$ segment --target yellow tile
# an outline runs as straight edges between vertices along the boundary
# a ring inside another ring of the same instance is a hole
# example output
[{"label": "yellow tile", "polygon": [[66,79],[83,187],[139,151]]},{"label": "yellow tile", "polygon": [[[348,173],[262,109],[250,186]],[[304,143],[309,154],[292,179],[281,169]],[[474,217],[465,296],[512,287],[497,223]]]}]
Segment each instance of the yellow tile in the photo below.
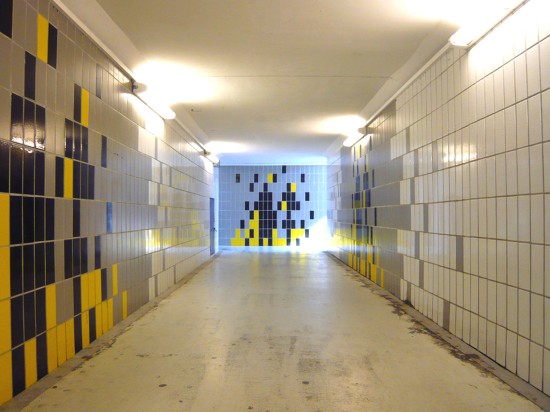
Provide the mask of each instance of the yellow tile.
[{"label": "yellow tile", "polygon": [[103,324],[102,305],[100,304],[95,307],[96,311],[96,317],[95,321],[96,325],[95,324],[96,330],[96,338],[98,338],[103,335],[104,331],[102,326]]},{"label": "yellow tile", "polygon": [[109,299],[107,302],[108,316],[108,328],[109,330],[113,328],[114,324],[114,312],[113,299]]},{"label": "yellow tile", "polygon": [[0,246],[10,246],[10,198],[8,194],[3,194],[3,192],[0,196]]},{"label": "yellow tile", "polygon": [[89,329],[90,325],[89,318],[89,311],[86,311],[82,313],[81,322],[82,320],[82,347],[85,348],[90,345],[90,338]]},{"label": "yellow tile", "polygon": [[263,241],[263,246],[269,246],[269,242],[268,239],[264,238]]},{"label": "yellow tile", "polygon": [[0,386],[0,404],[2,404],[13,398],[12,397],[12,355],[10,351],[0,355],[0,382],[3,382]]},{"label": "yellow tile", "polygon": [[127,291],[123,291],[122,296],[122,319],[126,319],[128,315],[128,304]]},{"label": "yellow tile", "polygon": [[101,271],[96,269],[95,274],[95,294],[96,302],[95,300],[96,306],[100,304],[102,300],[102,288]]},{"label": "yellow tile", "polygon": [[247,229],[245,231],[245,239],[249,239],[250,237],[250,231],[251,230]]},{"label": "yellow tile", "polygon": [[9,299],[0,302],[0,353],[8,352],[11,348],[11,304]]},{"label": "yellow tile", "polygon": [[250,246],[259,246],[259,239],[255,238],[254,239],[250,239],[249,244],[250,242]]},{"label": "yellow tile", "polygon": [[30,387],[32,384],[36,383],[37,379],[37,364],[36,343],[36,339],[32,339],[24,343],[25,370],[25,380],[26,388]]},{"label": "yellow tile", "polygon": [[90,296],[89,287],[89,274],[83,274],[81,277],[81,312],[83,313],[89,309],[89,294]]},{"label": "yellow tile", "polygon": [[38,14],[37,29],[37,57],[41,60],[46,63],[48,62],[48,44],[49,24],[46,18],[40,14]]},{"label": "yellow tile", "polygon": [[89,294],[88,301],[88,305],[89,309],[94,307],[96,303],[95,290],[96,280],[95,282],[96,271],[95,271],[88,274],[88,290]]},{"label": "yellow tile", "polygon": [[66,323],[66,343],[67,355],[67,359],[71,359],[75,354],[75,344],[74,323],[74,319],[69,319]]},{"label": "yellow tile", "polygon": [[47,331],[55,327],[57,320],[57,316],[56,312],[57,306],[56,285],[54,284],[46,287],[46,325]]},{"label": "yellow tile", "polygon": [[273,174],[268,174],[268,183],[273,183]]},{"label": "yellow tile", "polygon": [[109,329],[109,324],[108,319],[109,315],[108,310],[108,306],[107,301],[105,301],[101,303],[102,309],[101,308],[102,316],[102,327],[103,333],[107,332]]},{"label": "yellow tile", "polygon": [[66,335],[66,324],[64,323],[57,326],[57,353],[58,365],[62,365],[67,359]]},{"label": "yellow tile", "polygon": [[10,283],[10,248],[0,248],[0,300],[6,299],[11,296]]},{"label": "yellow tile", "polygon": [[294,183],[291,183],[291,190],[292,192],[296,192],[296,183],[292,182]]},{"label": "yellow tile", "polygon": [[385,273],[383,269],[381,269],[380,278],[380,285],[383,289],[385,286]]},{"label": "yellow tile", "polygon": [[237,239],[233,238],[232,240],[231,238],[231,246],[237,247],[240,246],[244,246],[244,239]]},{"label": "yellow tile", "polygon": [[277,239],[278,235],[277,233],[277,229],[272,229],[272,237],[274,240]]},{"label": "yellow tile", "polygon": [[57,345],[57,333],[56,329],[46,331],[47,345],[47,350],[48,372],[53,371],[58,366]]},{"label": "yellow tile", "polygon": [[73,160],[66,158],[64,160],[64,198],[73,198]]},{"label": "yellow tile", "polygon": [[235,232],[235,237],[236,239],[240,239],[241,232],[240,229],[236,229]]},{"label": "yellow tile", "polygon": [[89,123],[89,93],[86,89],[82,89],[81,98],[82,102],[81,107],[81,117],[82,125],[88,127]]},{"label": "yellow tile", "polygon": [[115,264],[112,269],[113,287],[113,296],[117,296],[118,294],[118,266],[119,265]]},{"label": "yellow tile", "polygon": [[254,219],[255,221],[259,221],[259,212],[260,211],[256,210],[254,212]]},{"label": "yellow tile", "polygon": [[282,201],[282,210],[285,211],[287,210],[287,203],[286,201]]}]

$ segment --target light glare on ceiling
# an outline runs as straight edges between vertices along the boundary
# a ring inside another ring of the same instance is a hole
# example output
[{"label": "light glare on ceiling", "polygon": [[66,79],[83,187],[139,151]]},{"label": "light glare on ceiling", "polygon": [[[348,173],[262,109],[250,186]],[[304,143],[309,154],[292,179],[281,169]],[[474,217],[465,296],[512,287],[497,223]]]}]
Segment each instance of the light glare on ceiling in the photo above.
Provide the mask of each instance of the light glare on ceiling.
[{"label": "light glare on ceiling", "polygon": [[204,145],[206,150],[214,154],[235,153],[240,153],[245,151],[246,147],[242,144],[233,142],[217,141],[212,141]]},{"label": "light glare on ceiling", "polygon": [[321,121],[318,128],[319,132],[333,134],[338,134],[346,136],[354,136],[358,133],[357,129],[365,125],[366,121],[363,117],[356,115],[342,115],[328,118]]}]

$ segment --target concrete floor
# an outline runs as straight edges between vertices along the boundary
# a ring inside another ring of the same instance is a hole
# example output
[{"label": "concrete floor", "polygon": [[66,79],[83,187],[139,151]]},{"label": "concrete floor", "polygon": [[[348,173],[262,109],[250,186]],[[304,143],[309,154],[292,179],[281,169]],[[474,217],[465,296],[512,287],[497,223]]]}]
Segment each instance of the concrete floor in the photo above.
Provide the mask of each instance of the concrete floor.
[{"label": "concrete floor", "polygon": [[346,268],[323,253],[302,253],[287,251],[276,253],[236,250],[224,252],[189,281],[119,335],[111,347],[83,363],[28,405],[25,410],[88,411],[247,411],[488,411],[523,411],[540,410],[534,404],[514,392],[499,380],[451,354],[446,347],[427,334],[415,332],[414,324],[408,315],[398,315],[388,301],[374,293]]}]

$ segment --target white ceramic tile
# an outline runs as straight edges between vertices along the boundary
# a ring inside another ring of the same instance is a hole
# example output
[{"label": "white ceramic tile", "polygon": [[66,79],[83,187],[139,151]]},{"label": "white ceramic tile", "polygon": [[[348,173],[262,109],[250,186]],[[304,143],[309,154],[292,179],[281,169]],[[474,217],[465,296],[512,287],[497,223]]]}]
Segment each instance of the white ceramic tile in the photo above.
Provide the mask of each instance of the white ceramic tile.
[{"label": "white ceramic tile", "polygon": [[526,339],[521,336],[518,336],[518,347],[517,374],[523,379],[527,381],[529,378],[529,354],[530,342]]},{"label": "white ceramic tile", "polygon": [[542,391],[542,380],[543,358],[543,347],[531,342],[530,349],[530,377],[529,382],[538,389]]},{"label": "white ceramic tile", "polygon": [[543,389],[546,394],[550,394],[550,350],[545,348],[544,351],[544,360],[543,381],[544,385]]},{"label": "white ceramic tile", "polygon": [[505,107],[508,107],[512,105],[516,102],[515,89],[515,80],[514,63],[515,62],[511,61],[504,66],[504,78],[503,76],[504,84],[504,97]]},{"label": "white ceramic tile", "polygon": [[531,291],[538,294],[544,294],[544,247],[541,245],[532,244],[531,247],[531,265],[530,269],[531,275]]},{"label": "white ceramic tile", "polygon": [[506,149],[506,131],[505,112],[502,110],[494,114],[494,120],[495,142],[495,153],[503,153]]},{"label": "white ceramic tile", "polygon": [[536,343],[542,345],[544,342],[544,305],[543,296],[532,293],[531,296],[531,340]]},{"label": "white ceramic tile", "polygon": [[[544,175],[544,190],[547,194],[548,193],[550,192],[550,143],[544,143],[543,146],[543,153]],[[548,236],[548,231],[547,234]]]},{"label": "white ceramic tile", "polygon": [[488,279],[495,280],[497,279],[497,241],[493,239],[487,239],[487,275]]},{"label": "white ceramic tile", "polygon": [[518,287],[518,279],[519,275],[518,268],[518,255],[519,251],[517,242],[507,242],[506,253],[507,253],[506,257],[507,271],[507,284]]},{"label": "white ceramic tile", "polygon": [[505,197],[496,198],[497,214],[496,222],[498,222],[497,227],[497,238],[502,239],[507,239],[507,202]]},{"label": "white ceramic tile", "polygon": [[527,62],[527,75],[528,95],[531,96],[539,92],[540,92],[540,71],[539,50],[539,46],[537,45],[530,49],[526,52]]},{"label": "white ceramic tile", "polygon": [[518,198],[514,196],[506,198],[507,220],[507,240],[518,240]]},{"label": "white ceramic tile", "polygon": [[544,273],[545,283],[545,296],[550,296],[550,246],[545,246],[545,269]]},{"label": "white ceramic tile", "polygon": [[541,95],[536,95],[528,99],[528,110],[529,132],[529,144],[535,144],[542,141],[542,123],[541,114],[542,110],[541,101]]},{"label": "white ceramic tile", "polygon": [[531,226],[531,213],[530,196],[518,196],[518,237],[519,241],[526,242],[531,242],[531,236],[530,232]]},{"label": "white ceramic tile", "polygon": [[487,322],[487,354],[491,359],[495,359],[496,357],[496,324],[493,322]]},{"label": "white ceramic tile", "polygon": [[[479,221],[479,236],[483,238],[487,238],[487,199],[484,198],[479,200],[479,207],[478,211]],[[482,180],[485,181],[485,178]]]},{"label": "white ceramic tile", "polygon": [[506,369],[510,370],[511,372],[516,373],[517,363],[517,334],[511,331],[507,331],[506,357]]},{"label": "white ceramic tile", "polygon": [[505,136],[506,134],[505,149],[508,151],[514,149],[518,147],[517,136],[517,129],[516,106],[511,106],[505,109]]},{"label": "white ceramic tile", "polygon": [[518,177],[517,175],[518,183],[518,188],[517,192],[520,194],[526,194],[530,192],[530,177],[529,148],[523,147],[517,151],[517,161]]},{"label": "white ceramic tile", "polygon": [[521,101],[527,97],[527,71],[526,54],[524,53],[514,59],[515,83],[516,101]]},{"label": "white ceramic tile", "polygon": [[519,279],[519,287],[526,290],[531,290],[531,273],[530,269],[531,255],[531,245],[527,243],[519,243],[518,252],[518,264],[515,266],[518,267]]},{"label": "white ceramic tile", "polygon": [[505,366],[506,360],[506,328],[497,325],[496,330],[496,361],[503,366]]},{"label": "white ceramic tile", "polygon": [[506,321],[507,311],[507,286],[501,283],[497,283],[497,324],[502,326],[506,326],[507,320]]},{"label": "white ceramic tile", "polygon": [[544,199],[543,195],[535,195],[531,197],[531,240],[532,242],[541,244],[544,243],[544,225],[540,223],[544,221]]},{"label": "white ceramic tile", "polygon": [[[529,147],[529,158],[530,180],[530,193],[541,193],[543,190],[543,178],[544,174],[543,167],[543,146],[539,144]],[[518,162],[520,166],[523,163]]]},{"label": "white ceramic tile", "polygon": [[526,338],[530,338],[530,293],[525,290],[519,289],[518,300],[518,333]]},{"label": "white ceramic tile", "polygon": [[[495,173],[496,173],[496,196],[502,196],[506,195],[507,191],[507,184],[506,179],[507,175],[506,154],[500,154],[495,157],[496,167]],[[550,157],[550,144],[548,153]],[[550,173],[550,166],[549,168],[549,175]]]},{"label": "white ceramic tile", "polygon": [[540,64],[541,82],[541,86],[542,90],[546,90],[546,89],[550,88],[550,36],[540,43]]},{"label": "white ceramic tile", "polygon": [[514,287],[509,286],[507,290],[507,329],[517,333],[518,329],[518,289]]},{"label": "white ceramic tile", "polygon": [[543,136],[543,140],[546,141],[550,140],[550,116],[546,115],[550,112],[550,89],[542,93],[542,113],[544,113],[542,124]]},{"label": "white ceramic tile", "polygon": [[529,144],[529,132],[528,111],[528,107],[527,100],[523,100],[516,105],[516,117],[517,139],[517,146],[518,148],[526,146]]},{"label": "white ceramic tile", "polygon": [[493,84],[494,82],[494,87],[493,92],[494,90],[495,111],[497,112],[501,110],[505,107],[504,98],[504,68],[498,68],[494,73]]}]

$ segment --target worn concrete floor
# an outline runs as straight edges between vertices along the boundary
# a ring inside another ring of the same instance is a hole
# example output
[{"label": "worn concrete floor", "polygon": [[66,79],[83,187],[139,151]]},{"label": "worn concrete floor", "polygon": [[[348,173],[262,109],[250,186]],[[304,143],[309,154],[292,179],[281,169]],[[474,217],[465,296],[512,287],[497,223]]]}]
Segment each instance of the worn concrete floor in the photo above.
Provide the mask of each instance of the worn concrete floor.
[{"label": "worn concrete floor", "polygon": [[118,337],[113,345],[66,376],[28,405],[25,410],[88,411],[447,411],[524,411],[539,410],[534,404],[510,390],[504,383],[455,357],[427,334],[411,333],[411,320],[407,315],[397,316],[388,301],[374,293],[342,266],[323,253],[302,253],[287,251],[282,253],[248,252],[238,250],[225,252]]}]

